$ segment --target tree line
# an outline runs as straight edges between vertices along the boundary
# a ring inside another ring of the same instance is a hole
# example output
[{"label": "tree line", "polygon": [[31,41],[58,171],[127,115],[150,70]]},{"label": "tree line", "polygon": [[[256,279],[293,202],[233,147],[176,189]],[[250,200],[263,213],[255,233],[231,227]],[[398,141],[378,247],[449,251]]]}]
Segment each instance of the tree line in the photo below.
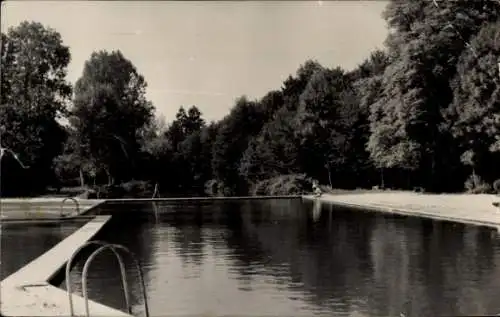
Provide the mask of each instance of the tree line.
[{"label": "tree line", "polygon": [[[65,79],[71,53],[58,32],[37,22],[24,22],[2,34],[1,49],[1,98],[0,102],[1,146],[12,150],[29,168],[21,168],[8,154],[2,157],[2,189],[5,195],[42,191],[49,186],[115,186],[133,181],[159,185],[162,191],[175,194],[218,195],[275,194],[297,193],[310,190],[310,181],[314,179],[331,188],[353,189],[378,187],[410,190],[421,189],[434,192],[488,192],[499,187],[500,132],[499,75],[500,49],[500,1],[397,1],[389,2],[383,14],[390,30],[383,48],[374,51],[353,70],[326,67],[314,60],[306,61],[278,87],[256,101],[244,96],[236,99],[229,113],[220,120],[207,123],[197,106],[180,107],[174,120],[168,123],[156,116],[154,106],[146,97],[146,80],[131,62],[119,51],[95,51],[85,63],[83,73],[73,87]],[[64,118],[70,123],[62,126],[60,118]]]}]

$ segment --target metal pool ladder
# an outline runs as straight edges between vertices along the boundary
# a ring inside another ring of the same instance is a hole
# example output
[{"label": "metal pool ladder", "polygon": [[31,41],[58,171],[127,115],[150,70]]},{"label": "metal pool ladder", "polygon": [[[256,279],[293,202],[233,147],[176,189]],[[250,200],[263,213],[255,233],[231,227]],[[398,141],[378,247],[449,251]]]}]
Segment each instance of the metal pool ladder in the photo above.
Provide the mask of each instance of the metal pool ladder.
[{"label": "metal pool ladder", "polygon": [[85,302],[86,317],[90,317],[88,296],[87,291],[87,276],[90,265],[97,255],[102,252],[109,249],[114,253],[119,263],[124,294],[128,314],[132,315],[132,307],[130,301],[130,294],[126,277],[125,264],[124,266],[122,255],[117,251],[120,250],[129,255],[132,259],[136,267],[139,276],[143,298],[146,317],[149,317],[149,311],[144,280],[141,265],[133,253],[124,246],[117,244],[112,244],[97,240],[93,240],[86,243],[77,249],[72,255],[66,265],[66,287],[69,301],[70,313],[70,317],[75,317],[70,276],[70,272],[73,260],[84,248],[90,245],[95,245],[99,246],[96,250],[92,252],[85,262],[82,272],[82,291]]},{"label": "metal pool ladder", "polygon": [[67,197],[63,199],[60,206],[60,217],[62,218],[70,216],[72,214],[64,214],[64,205],[66,201],[70,200],[74,202],[76,207],[76,216],[80,215],[80,206],[77,200],[73,197]]}]

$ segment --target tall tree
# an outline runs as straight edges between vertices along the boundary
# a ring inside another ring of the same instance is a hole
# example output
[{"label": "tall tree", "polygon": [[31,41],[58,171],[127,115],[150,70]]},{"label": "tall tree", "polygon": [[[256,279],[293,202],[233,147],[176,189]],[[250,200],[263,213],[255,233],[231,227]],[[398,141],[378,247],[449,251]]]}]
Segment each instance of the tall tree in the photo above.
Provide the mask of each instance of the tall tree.
[{"label": "tall tree", "polygon": [[[334,168],[340,169],[347,162],[349,133],[353,125],[349,121],[355,118],[346,112],[358,107],[357,103],[353,100],[349,101],[348,96],[354,97],[350,82],[341,68],[332,69],[324,69],[314,73],[300,98],[300,104],[297,114],[298,133],[301,139],[301,161],[304,165],[304,171],[315,177],[320,179],[331,180],[331,173]],[[327,175],[326,179],[322,175]]]},{"label": "tall tree", "polygon": [[201,144],[202,150],[202,174],[202,178],[205,183],[213,178],[212,162],[213,156],[213,151],[214,145],[218,132],[219,128],[219,124],[215,122],[210,122],[201,130],[200,137]]},{"label": "tall tree", "polygon": [[71,120],[78,134],[79,139],[80,155],[87,157],[101,166],[108,178],[108,183],[112,184],[116,180],[127,180],[134,177],[134,163],[140,150],[139,135],[144,127],[152,120],[154,108],[145,95],[146,83],[130,60],[126,59],[120,51],[108,52],[107,51],[94,52],[85,64],[82,76],[76,83],[74,104]]},{"label": "tall tree", "polygon": [[243,153],[247,147],[252,137],[255,137],[260,131],[264,123],[265,113],[258,107],[256,102],[250,101],[245,97],[241,97],[236,102],[229,115],[222,121],[214,143],[212,162],[213,173],[216,179],[222,182],[229,191],[227,194],[243,193],[247,190],[246,184],[239,174],[239,164]]},{"label": "tall tree", "polygon": [[52,162],[55,156],[61,152],[65,136],[64,130],[55,119],[65,113],[67,104],[71,94],[71,87],[66,80],[67,66],[70,60],[69,48],[65,46],[59,33],[54,30],[39,23],[24,21],[19,26],[8,29],[7,34],[1,34],[1,66],[2,64],[0,107],[1,145],[9,148],[15,152],[24,164],[31,166],[30,173],[34,180],[31,185],[43,186],[46,181],[52,179]]},{"label": "tall tree", "polygon": [[176,147],[187,137],[194,132],[200,131],[205,124],[204,120],[201,113],[197,107],[195,106],[190,107],[187,112],[183,106],[181,106],[176,114],[176,118],[171,124],[165,132],[166,137],[171,141],[174,147]]},{"label": "tall tree", "polygon": [[285,108],[282,108],[274,114],[274,119],[266,123],[257,137],[252,139],[241,158],[239,172],[245,179],[252,183],[282,174],[289,174],[297,172],[300,170],[298,159],[299,147],[299,141],[296,135],[296,127],[294,123],[295,112],[292,112]]},{"label": "tall tree", "polygon": [[265,121],[269,121],[273,119],[279,109],[283,107],[285,103],[283,92],[279,91],[270,91],[259,101],[259,105],[262,109],[262,110],[266,115]]},{"label": "tall tree", "polygon": [[91,179],[94,183],[96,180],[96,166],[95,162],[90,161],[87,157],[80,155],[79,148],[79,143],[76,131],[70,127],[67,127],[67,134],[68,136],[64,145],[64,149],[62,153],[54,159],[54,163],[53,168],[61,184],[74,185],[74,180],[78,178],[80,186],[84,186],[86,182],[86,178]]},{"label": "tall tree", "polygon": [[188,111],[185,123],[184,122],[185,127],[185,131],[186,135],[193,134],[191,133],[198,132],[204,127],[205,123],[204,119],[202,118],[202,114],[200,110],[195,106],[191,106],[188,110]]},{"label": "tall tree", "polygon": [[[370,106],[380,98],[383,91],[382,81],[385,70],[390,63],[390,59],[386,51],[379,50],[375,50],[360,65],[347,75],[352,82],[352,87],[356,94],[359,105],[357,110],[357,120],[353,129],[354,133],[352,153],[357,157],[355,160],[359,165],[354,168],[359,172],[358,177],[363,178],[359,183],[360,186],[371,186],[377,182],[377,174],[374,168],[373,163],[366,148],[370,135]],[[383,177],[383,173],[380,173],[382,182],[382,187],[384,186]]]},{"label": "tall tree", "polygon": [[421,181],[426,187],[436,190],[445,186],[449,178],[440,173],[448,169],[451,162],[440,159],[449,156],[447,152],[451,147],[449,134],[440,128],[443,123],[442,111],[447,108],[453,98],[448,79],[453,77],[456,71],[455,65],[458,58],[466,47],[466,43],[470,37],[477,33],[482,24],[498,17],[499,4],[493,1],[483,2],[448,1],[430,1],[421,0],[408,3],[394,0],[389,3],[385,12],[385,17],[392,31],[387,42],[392,63],[385,71],[383,84],[384,90],[381,98],[371,106],[371,127],[372,133],[368,147],[375,163],[380,167],[400,169],[410,171],[418,171],[415,176],[425,175]]},{"label": "tall tree", "polygon": [[205,124],[202,114],[196,106],[191,106],[186,113],[184,107],[180,107],[176,115],[176,118],[166,132],[165,136],[171,143],[176,152],[171,159],[171,164],[176,167],[172,174],[177,181],[176,189],[189,190],[195,187],[198,189],[203,187],[204,181],[202,177],[203,173],[201,135],[201,131]]},{"label": "tall tree", "polygon": [[500,44],[497,39],[500,35],[499,29],[500,23],[496,22],[485,25],[479,33],[471,41],[472,50],[465,50],[460,58],[457,68],[457,75],[454,81],[454,99],[446,114],[447,121],[454,136],[460,143],[463,153],[461,157],[464,165],[470,166],[473,176],[477,172],[482,177],[490,181],[495,180],[500,174],[494,166],[498,160],[500,149],[500,81],[499,70]]},{"label": "tall tree", "polygon": [[308,60],[299,67],[296,73],[295,77],[290,76],[284,81],[282,89],[283,96],[284,102],[284,106],[289,110],[294,111],[298,109],[299,103],[299,98],[302,93],[306,87],[310,79],[317,71],[321,71],[323,67],[320,63],[314,60]]}]

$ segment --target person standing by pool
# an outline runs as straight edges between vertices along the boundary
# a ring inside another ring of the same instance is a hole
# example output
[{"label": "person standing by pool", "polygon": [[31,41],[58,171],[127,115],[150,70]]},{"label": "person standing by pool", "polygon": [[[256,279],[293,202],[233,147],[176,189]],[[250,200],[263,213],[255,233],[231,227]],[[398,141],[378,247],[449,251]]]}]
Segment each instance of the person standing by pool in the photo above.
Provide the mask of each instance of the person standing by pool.
[{"label": "person standing by pool", "polygon": [[312,186],[313,188],[313,192],[315,196],[320,197],[322,194],[322,192],[319,186],[319,185],[318,181],[314,180]]}]

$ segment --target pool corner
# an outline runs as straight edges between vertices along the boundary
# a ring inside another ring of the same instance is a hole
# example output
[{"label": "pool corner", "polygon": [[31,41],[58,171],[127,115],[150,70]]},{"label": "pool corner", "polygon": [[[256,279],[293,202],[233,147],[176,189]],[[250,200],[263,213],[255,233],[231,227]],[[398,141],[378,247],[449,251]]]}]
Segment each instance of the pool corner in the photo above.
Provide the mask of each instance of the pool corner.
[{"label": "pool corner", "polygon": [[[61,270],[74,252],[94,237],[111,218],[111,216],[96,216],[73,234],[64,239],[46,252],[0,282],[1,299],[0,304],[0,315],[5,317],[10,316],[68,316],[70,312],[68,293],[63,290],[49,284],[50,279]],[[130,317],[131,315],[104,305],[88,300],[91,316],[114,317]],[[72,294],[75,316],[85,316],[85,298]]]}]

